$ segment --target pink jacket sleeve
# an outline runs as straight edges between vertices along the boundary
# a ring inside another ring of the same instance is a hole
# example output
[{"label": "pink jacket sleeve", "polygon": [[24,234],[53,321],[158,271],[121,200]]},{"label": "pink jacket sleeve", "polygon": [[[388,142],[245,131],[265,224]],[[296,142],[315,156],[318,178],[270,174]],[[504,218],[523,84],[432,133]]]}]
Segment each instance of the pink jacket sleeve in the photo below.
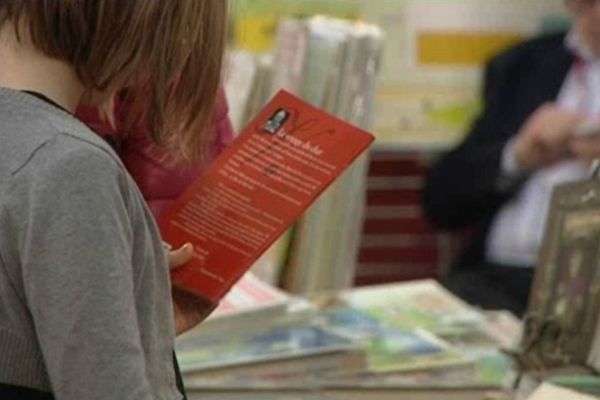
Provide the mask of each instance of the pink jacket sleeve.
[{"label": "pink jacket sleeve", "polygon": [[[152,143],[147,129],[139,128],[124,138],[116,132],[107,124],[102,121],[95,110],[81,109],[77,113],[78,117],[99,134],[106,137],[112,136],[119,138],[117,149],[125,166],[139,187],[151,210],[155,217],[159,217],[168,208],[173,205],[175,201],[189,185],[196,178],[206,169],[206,165],[201,164],[188,167],[183,167],[175,163],[172,157],[162,148]],[[214,138],[211,149],[209,163],[231,143],[233,137],[233,130],[228,115],[228,107],[224,92],[220,91],[213,119]],[[119,109],[117,116],[126,110]]]}]

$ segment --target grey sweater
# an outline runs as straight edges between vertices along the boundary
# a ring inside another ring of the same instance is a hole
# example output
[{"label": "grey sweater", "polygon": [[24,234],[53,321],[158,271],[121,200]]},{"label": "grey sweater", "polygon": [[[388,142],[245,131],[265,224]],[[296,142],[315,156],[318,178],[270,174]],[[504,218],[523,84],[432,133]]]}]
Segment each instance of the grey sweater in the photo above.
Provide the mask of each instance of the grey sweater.
[{"label": "grey sweater", "polygon": [[173,360],[174,331],[168,268],[157,228],[137,188],[110,147],[70,115],[28,94],[0,88],[0,383],[51,392],[57,400],[120,400],[181,399],[175,384]]}]

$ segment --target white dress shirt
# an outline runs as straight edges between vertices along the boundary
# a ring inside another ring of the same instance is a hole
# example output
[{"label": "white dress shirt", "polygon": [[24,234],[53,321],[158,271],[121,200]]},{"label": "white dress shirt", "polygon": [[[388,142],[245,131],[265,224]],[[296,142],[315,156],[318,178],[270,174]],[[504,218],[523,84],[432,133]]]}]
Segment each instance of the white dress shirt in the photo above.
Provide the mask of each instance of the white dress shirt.
[{"label": "white dress shirt", "polygon": [[[539,249],[542,241],[552,190],[558,184],[584,179],[588,172],[588,166],[583,162],[576,160],[565,160],[539,170],[532,174],[515,197],[501,208],[493,221],[487,242],[486,259],[491,262],[503,265],[522,266],[533,266],[537,263]],[[559,106],[586,114],[591,119],[600,119],[600,59],[594,57],[585,48],[574,31],[570,31],[566,38],[565,45],[584,63],[579,67],[572,67],[562,85],[557,100]],[[515,156],[513,138],[505,147],[502,162],[502,168],[504,175],[519,174]]]}]

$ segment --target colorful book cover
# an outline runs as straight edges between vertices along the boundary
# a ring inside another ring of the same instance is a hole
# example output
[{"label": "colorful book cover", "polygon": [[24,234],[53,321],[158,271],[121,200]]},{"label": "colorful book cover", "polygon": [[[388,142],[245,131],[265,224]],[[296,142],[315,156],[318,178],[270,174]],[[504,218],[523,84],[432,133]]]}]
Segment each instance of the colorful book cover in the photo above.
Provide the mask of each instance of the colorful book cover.
[{"label": "colorful book cover", "polygon": [[363,311],[381,321],[385,321],[388,325],[402,329],[409,329],[420,328],[431,332],[441,337],[449,337],[458,336],[485,328],[485,319],[481,314],[448,291],[434,280],[418,281],[379,285],[351,290],[341,294],[342,298],[352,307]]},{"label": "colorful book cover", "polygon": [[175,285],[215,302],[220,300],[254,262],[300,215],[375,139],[372,135],[322,111],[281,90],[235,141],[213,164],[207,173],[197,181],[184,193],[175,206],[162,217],[159,224],[165,242],[176,248],[190,241],[195,249],[193,260],[187,265],[174,271],[171,277]]},{"label": "colorful book cover", "polygon": [[362,311],[350,308],[340,308],[324,311],[322,315],[322,322],[327,329],[351,339],[356,342],[361,344],[367,355],[367,360],[370,372],[377,373],[384,373],[442,368],[452,366],[472,364],[473,360],[457,349],[432,334],[421,329],[400,329],[393,327]]},{"label": "colorful book cover", "polygon": [[179,341],[177,347],[178,358],[183,372],[197,371],[266,362],[313,355],[356,350],[356,345],[352,341],[342,336],[318,327],[309,325],[301,326],[281,327],[246,336],[225,335],[217,338],[191,338]]}]

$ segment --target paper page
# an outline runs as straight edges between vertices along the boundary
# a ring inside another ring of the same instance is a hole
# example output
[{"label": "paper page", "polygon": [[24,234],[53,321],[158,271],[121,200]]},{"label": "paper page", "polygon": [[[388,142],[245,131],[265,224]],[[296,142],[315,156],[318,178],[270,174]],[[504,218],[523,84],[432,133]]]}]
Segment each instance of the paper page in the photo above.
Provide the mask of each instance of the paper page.
[{"label": "paper page", "polygon": [[597,400],[597,397],[581,394],[571,390],[565,389],[549,384],[543,384],[539,389],[535,391],[533,395],[528,398],[528,400],[593,400]]}]

